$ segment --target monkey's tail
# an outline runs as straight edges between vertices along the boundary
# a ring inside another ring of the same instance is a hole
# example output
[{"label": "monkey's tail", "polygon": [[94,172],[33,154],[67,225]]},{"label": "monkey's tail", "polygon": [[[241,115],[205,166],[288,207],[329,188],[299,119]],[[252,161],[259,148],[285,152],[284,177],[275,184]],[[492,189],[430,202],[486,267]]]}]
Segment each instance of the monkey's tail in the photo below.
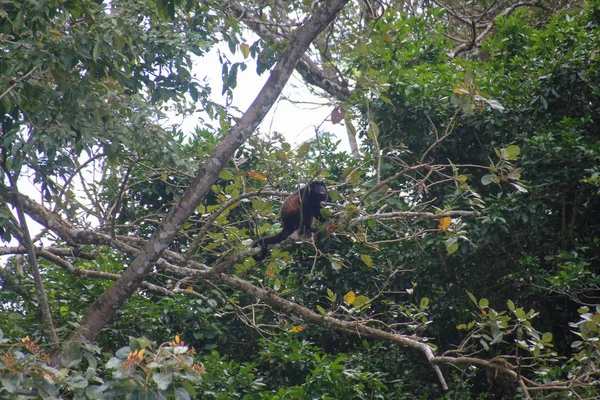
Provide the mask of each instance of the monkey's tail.
[{"label": "monkey's tail", "polygon": [[252,247],[261,247],[262,249],[261,253],[258,254],[253,257],[256,261],[260,261],[264,259],[268,254],[268,249],[267,245],[274,244],[278,243],[284,240],[293,233],[294,229],[290,230],[285,228],[277,234],[270,236],[259,238],[253,242]]}]

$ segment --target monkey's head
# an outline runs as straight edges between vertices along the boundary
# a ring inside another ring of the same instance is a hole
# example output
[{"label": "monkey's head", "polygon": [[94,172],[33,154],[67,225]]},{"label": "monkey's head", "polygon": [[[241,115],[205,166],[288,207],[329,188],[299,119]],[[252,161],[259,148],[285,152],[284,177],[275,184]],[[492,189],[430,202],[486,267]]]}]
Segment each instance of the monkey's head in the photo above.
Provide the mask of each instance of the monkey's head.
[{"label": "monkey's head", "polygon": [[310,183],[309,189],[311,197],[319,201],[323,201],[327,200],[327,188],[324,182],[318,181],[314,181]]}]

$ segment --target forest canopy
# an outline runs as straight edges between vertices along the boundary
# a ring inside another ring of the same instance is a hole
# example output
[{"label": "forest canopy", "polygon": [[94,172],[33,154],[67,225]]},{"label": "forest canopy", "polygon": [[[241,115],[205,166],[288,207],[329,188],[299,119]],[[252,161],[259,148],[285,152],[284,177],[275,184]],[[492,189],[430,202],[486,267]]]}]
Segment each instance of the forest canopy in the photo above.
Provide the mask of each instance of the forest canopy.
[{"label": "forest canopy", "polygon": [[[426,0],[399,1],[205,2],[170,0],[49,0],[0,2],[0,399],[138,399],[497,399],[600,398],[600,1]],[[297,92],[318,94],[330,117],[313,127],[312,139],[296,144],[287,135],[261,124],[293,74],[304,84]],[[329,195],[312,227],[272,246],[263,261],[254,241],[282,231],[279,210],[292,193],[316,180],[326,183]],[[269,78],[246,111],[232,106],[241,70]],[[216,88],[201,75],[208,69],[221,71],[222,82]],[[191,133],[172,120],[198,120]],[[205,55],[225,44],[229,50],[210,60]],[[333,125],[345,128],[345,137],[333,134]],[[210,94],[224,93],[222,103]]]}]

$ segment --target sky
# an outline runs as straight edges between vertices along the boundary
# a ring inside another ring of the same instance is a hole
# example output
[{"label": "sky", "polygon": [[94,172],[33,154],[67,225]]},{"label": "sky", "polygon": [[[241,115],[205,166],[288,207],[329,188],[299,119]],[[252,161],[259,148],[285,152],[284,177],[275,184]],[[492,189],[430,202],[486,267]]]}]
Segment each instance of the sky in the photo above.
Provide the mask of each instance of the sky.
[{"label": "sky", "polygon": [[[282,133],[292,145],[299,145],[315,136],[315,127],[320,126],[320,131],[334,133],[341,141],[339,150],[350,151],[345,128],[342,124],[332,125],[329,117],[334,107],[325,100],[314,95],[308,89],[295,71],[277,101],[259,127],[257,132],[265,134],[275,131]],[[219,50],[233,62],[245,61],[240,51],[235,55],[231,54],[227,45],[223,45],[212,50],[205,56],[196,60],[196,67],[193,71],[196,78],[202,81],[206,77],[208,83],[212,90],[211,99],[223,105],[226,103],[225,96],[221,95],[222,89],[221,67],[218,57]],[[241,112],[245,112],[262,88],[269,75],[268,71],[259,76],[256,72],[256,63],[251,59],[245,59],[248,66],[245,71],[238,71],[237,86],[234,90],[232,106],[241,111],[234,116],[239,117]],[[187,133],[193,132],[197,124],[197,115],[183,119],[181,129]]]}]

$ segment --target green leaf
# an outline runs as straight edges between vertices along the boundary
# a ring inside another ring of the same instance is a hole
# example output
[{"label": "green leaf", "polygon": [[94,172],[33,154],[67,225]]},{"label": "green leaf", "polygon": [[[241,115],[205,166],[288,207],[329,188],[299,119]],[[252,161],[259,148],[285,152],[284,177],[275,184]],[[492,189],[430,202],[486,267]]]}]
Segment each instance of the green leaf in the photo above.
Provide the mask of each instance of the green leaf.
[{"label": "green leaf", "polygon": [[508,300],[507,302],[509,310],[514,312],[516,308],[514,302],[512,300]]},{"label": "green leaf", "polygon": [[176,387],[174,393],[175,397],[173,397],[177,400],[191,400],[190,394],[188,392],[185,388],[181,387]]},{"label": "green leaf", "polygon": [[219,178],[222,179],[227,180],[231,180],[235,177],[234,176],[231,171],[224,169],[219,173]]},{"label": "green leaf", "polygon": [[337,190],[329,190],[328,192],[328,196],[330,201],[335,202],[339,201],[342,198]]},{"label": "green leaf", "polygon": [[510,184],[517,189],[517,191],[521,192],[522,193],[526,193],[528,192],[527,189],[517,184],[513,183]]},{"label": "green leaf", "polygon": [[482,346],[486,351],[489,350],[489,345],[482,339],[480,339],[480,343]]},{"label": "green leaf", "polygon": [[488,308],[489,306],[489,302],[486,298],[482,298],[479,300],[479,304],[478,304],[480,308]]},{"label": "green leaf", "polygon": [[327,294],[328,298],[331,302],[335,302],[337,298],[337,296],[331,289],[327,288]]},{"label": "green leaf", "polygon": [[323,218],[328,219],[332,217],[332,212],[330,209],[322,208],[321,207],[320,213]]},{"label": "green leaf", "polygon": [[456,252],[458,250],[459,246],[457,242],[454,243],[446,247],[447,252],[448,254],[452,254]]},{"label": "green leaf", "polygon": [[370,138],[375,140],[376,139],[378,138],[380,131],[380,130],[376,122],[372,120],[370,121],[369,122],[369,128],[368,133]]},{"label": "green leaf", "polygon": [[4,373],[0,375],[0,382],[2,385],[2,389],[9,393],[13,393],[19,388],[21,381],[21,374],[8,374]]},{"label": "green leaf", "polygon": [[347,128],[352,136],[356,136],[356,129],[347,116],[345,119],[345,120]]},{"label": "green leaf", "polygon": [[90,399],[101,399],[105,398],[104,391],[111,385],[106,383],[100,386],[96,385],[92,385],[87,387],[85,391],[86,396]]},{"label": "green leaf", "polygon": [[490,99],[492,100],[487,100],[488,104],[494,109],[498,110],[499,111],[503,111],[506,109],[496,100]]},{"label": "green leaf", "polygon": [[321,315],[325,315],[326,313],[326,311],[322,306],[318,305],[316,307],[319,312]]},{"label": "green leaf", "polygon": [[129,346],[132,351],[137,350],[142,350],[143,348],[141,344],[138,340],[137,338],[131,337],[129,339]]},{"label": "green leaf", "polygon": [[152,378],[153,380],[157,385],[160,390],[166,390],[172,382],[173,378],[173,372],[170,370],[163,370],[159,371],[156,371],[152,373]]},{"label": "green leaf", "polygon": [[359,309],[361,309],[368,303],[370,299],[367,297],[363,295],[358,295],[360,296],[356,296],[353,303],[354,308]]},{"label": "green leaf", "polygon": [[509,160],[515,160],[517,159],[519,154],[520,154],[520,150],[519,146],[514,145],[510,145],[502,150],[502,153],[504,157],[504,159]]},{"label": "green leaf", "polygon": [[341,262],[338,260],[332,259],[331,261],[331,265],[333,269],[337,271],[341,270],[343,266]]},{"label": "green leaf", "polygon": [[387,97],[384,95],[380,94],[379,98],[384,102],[388,104],[393,105],[392,101]]},{"label": "green leaf", "polygon": [[74,375],[76,376],[70,376],[66,378],[65,379],[65,383],[66,382],[68,386],[75,388],[80,389],[86,388],[89,384],[89,382],[83,377],[79,375]]},{"label": "green leaf", "polygon": [[79,348],[75,347],[70,348],[70,349],[63,351],[60,355],[61,360],[62,364],[70,368],[76,366],[81,363],[82,359],[83,359],[83,355]]},{"label": "green leaf", "polygon": [[515,316],[518,318],[523,320],[527,318],[527,316],[523,309],[524,308],[517,308],[514,312]]},{"label": "green leaf", "polygon": [[304,142],[298,149],[297,153],[300,158],[304,157],[305,156],[309,153],[311,147],[309,142]]},{"label": "green leaf", "polygon": [[367,55],[368,51],[366,43],[363,39],[359,39],[355,48],[356,53],[360,55]]},{"label": "green leaf", "polygon": [[466,72],[465,70],[465,82],[468,84],[472,84],[473,82],[473,72],[471,70],[467,70]]},{"label": "green leaf", "polygon": [[496,177],[494,174],[486,174],[488,175],[484,175],[481,179],[481,183],[484,185],[488,185],[494,182],[494,181]]},{"label": "green leaf", "polygon": [[182,387],[189,393],[191,397],[195,399],[199,397],[197,397],[197,392],[194,386],[189,382],[184,381],[184,382],[181,383]]},{"label": "green leaf", "polygon": [[97,34],[96,37],[96,41],[93,49],[92,56],[94,61],[97,61],[100,55],[102,43],[101,44],[100,38]]},{"label": "green leaf", "polygon": [[471,293],[467,291],[467,293],[470,299],[477,305],[478,305],[478,302],[475,296]]}]

